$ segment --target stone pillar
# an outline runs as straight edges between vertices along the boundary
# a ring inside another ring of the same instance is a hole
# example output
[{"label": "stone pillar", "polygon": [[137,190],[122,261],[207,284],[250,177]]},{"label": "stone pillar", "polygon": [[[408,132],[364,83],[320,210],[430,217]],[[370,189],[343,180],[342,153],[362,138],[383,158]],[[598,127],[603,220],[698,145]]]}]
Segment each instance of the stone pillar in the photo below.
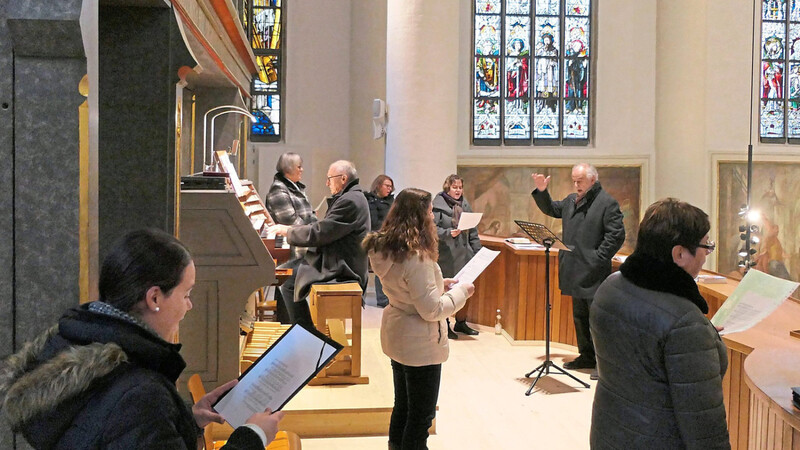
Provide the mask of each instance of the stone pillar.
[{"label": "stone pillar", "polygon": [[388,116],[386,150],[386,173],[392,176],[398,188],[416,187],[438,193],[446,176],[456,171],[457,159],[457,133],[459,30],[459,2],[455,0],[388,0],[387,17],[387,66],[386,71]]}]

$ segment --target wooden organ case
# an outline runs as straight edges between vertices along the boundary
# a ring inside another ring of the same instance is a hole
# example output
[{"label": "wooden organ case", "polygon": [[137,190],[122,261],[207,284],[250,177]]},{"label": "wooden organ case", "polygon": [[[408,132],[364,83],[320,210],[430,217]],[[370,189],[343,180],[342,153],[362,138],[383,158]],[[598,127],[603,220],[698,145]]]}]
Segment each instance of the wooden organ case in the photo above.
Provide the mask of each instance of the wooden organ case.
[{"label": "wooden organ case", "polygon": [[186,386],[185,381],[193,374],[198,373],[209,390],[239,376],[240,351],[240,317],[245,311],[247,301],[253,292],[264,286],[275,284],[280,277],[276,273],[275,256],[281,260],[288,257],[289,249],[275,248],[274,241],[260,238],[265,227],[273,223],[261,199],[251,184],[244,182],[238,197],[231,189],[204,190],[195,188],[189,190],[186,182],[181,192],[179,237],[192,254],[196,269],[196,283],[192,293],[193,308],[185,317],[180,326],[180,340],[183,345],[181,352],[188,365],[177,386]]}]

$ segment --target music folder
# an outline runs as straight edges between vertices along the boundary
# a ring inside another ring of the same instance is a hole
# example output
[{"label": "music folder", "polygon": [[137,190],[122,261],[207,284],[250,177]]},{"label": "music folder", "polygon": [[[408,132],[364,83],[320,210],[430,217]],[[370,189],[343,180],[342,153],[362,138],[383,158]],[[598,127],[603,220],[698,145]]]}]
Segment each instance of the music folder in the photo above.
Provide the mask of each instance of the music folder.
[{"label": "music folder", "polygon": [[566,244],[562,241],[553,233],[548,228],[541,224],[517,220],[513,221],[537,243],[548,247],[557,249],[561,251],[571,251]]},{"label": "music folder", "polygon": [[238,384],[225,394],[213,405],[215,410],[222,415],[229,424],[235,428],[243,425],[252,414],[262,412],[269,408],[273,411],[278,411],[342,350],[343,346],[315,329],[310,329],[297,324],[291,327],[256,360],[239,378]]}]

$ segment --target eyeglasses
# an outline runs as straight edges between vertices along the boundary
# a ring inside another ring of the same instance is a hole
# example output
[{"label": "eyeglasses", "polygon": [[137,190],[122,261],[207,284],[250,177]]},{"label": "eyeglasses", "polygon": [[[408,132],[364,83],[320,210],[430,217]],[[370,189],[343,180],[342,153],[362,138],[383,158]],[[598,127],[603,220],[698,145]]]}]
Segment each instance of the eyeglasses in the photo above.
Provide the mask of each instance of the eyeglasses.
[{"label": "eyeglasses", "polygon": [[328,183],[332,178],[340,177],[344,177],[346,175],[340,174],[337,175],[329,176],[327,178]]},{"label": "eyeglasses", "polygon": [[709,240],[706,244],[697,244],[697,247],[703,248],[707,250],[708,254],[709,254],[713,253],[716,247],[716,245],[714,241]]}]

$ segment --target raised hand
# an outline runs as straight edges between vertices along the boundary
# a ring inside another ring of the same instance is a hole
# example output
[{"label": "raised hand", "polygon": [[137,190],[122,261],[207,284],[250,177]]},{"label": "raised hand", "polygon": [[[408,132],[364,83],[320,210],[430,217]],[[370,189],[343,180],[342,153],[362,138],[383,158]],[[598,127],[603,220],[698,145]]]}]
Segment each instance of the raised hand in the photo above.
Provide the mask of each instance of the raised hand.
[{"label": "raised hand", "polygon": [[534,182],[535,187],[540,191],[546,190],[550,180],[550,176],[545,176],[544,174],[534,173],[531,176]]}]

